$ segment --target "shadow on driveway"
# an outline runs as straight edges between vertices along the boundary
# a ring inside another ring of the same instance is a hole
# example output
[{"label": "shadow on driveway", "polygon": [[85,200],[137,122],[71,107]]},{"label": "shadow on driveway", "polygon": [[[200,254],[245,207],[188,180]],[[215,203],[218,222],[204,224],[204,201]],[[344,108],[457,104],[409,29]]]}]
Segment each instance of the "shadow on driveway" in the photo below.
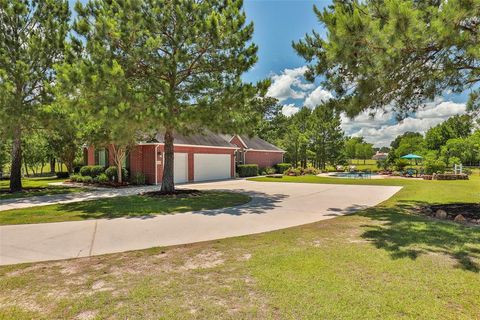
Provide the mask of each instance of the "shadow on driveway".
[{"label": "shadow on driveway", "polygon": [[[125,197],[108,198],[91,201],[78,202],[59,205],[58,211],[69,212],[77,215],[84,219],[113,219],[117,218],[142,219],[149,219],[158,215],[175,214],[190,212],[194,214],[199,214],[211,216],[222,214],[234,215],[238,216],[248,214],[262,214],[272,210],[277,207],[288,196],[281,194],[271,195],[263,192],[247,191],[243,189],[233,189],[223,190],[216,189],[214,190],[201,190],[211,192],[212,195],[200,197],[194,197],[178,198],[174,201],[170,198],[154,198],[145,196]],[[237,205],[233,204],[229,204],[231,193],[241,193],[249,195],[252,199],[248,203]],[[209,209],[209,208],[221,207],[217,209]]]}]

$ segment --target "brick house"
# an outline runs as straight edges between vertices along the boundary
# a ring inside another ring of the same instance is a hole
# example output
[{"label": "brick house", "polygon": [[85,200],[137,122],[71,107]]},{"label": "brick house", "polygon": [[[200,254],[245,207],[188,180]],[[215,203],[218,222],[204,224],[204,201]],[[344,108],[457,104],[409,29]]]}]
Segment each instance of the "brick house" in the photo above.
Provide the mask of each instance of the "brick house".
[{"label": "brick house", "polygon": [[236,161],[237,164],[257,164],[261,168],[272,167],[277,164],[283,162],[285,151],[270,143],[258,137],[252,137],[237,135],[229,137],[228,141],[238,147]]},{"label": "brick house", "polygon": [[[200,135],[183,136],[176,133],[174,143],[174,177],[175,183],[181,183],[235,178],[235,165],[243,163],[256,163],[261,167],[272,166],[283,161],[284,151],[259,138],[253,138],[249,139],[245,137],[220,135],[211,133]],[[139,173],[145,174],[147,184],[160,184],[163,176],[164,142],[163,134],[157,134],[151,141],[138,143],[129,153],[124,165],[132,175]],[[112,153],[108,148],[96,149],[91,146],[84,149],[84,156],[88,165],[101,165],[105,166],[114,165]]]}]

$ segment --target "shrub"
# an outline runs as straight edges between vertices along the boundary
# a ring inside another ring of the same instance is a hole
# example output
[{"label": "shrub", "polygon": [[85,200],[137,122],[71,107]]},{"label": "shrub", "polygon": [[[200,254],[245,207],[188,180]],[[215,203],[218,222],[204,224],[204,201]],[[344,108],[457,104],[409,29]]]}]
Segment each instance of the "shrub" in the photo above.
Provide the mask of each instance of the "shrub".
[{"label": "shrub", "polygon": [[57,178],[64,179],[70,178],[68,177],[70,176],[69,172],[56,172],[56,174]]},{"label": "shrub", "polygon": [[429,160],[425,161],[425,171],[427,175],[429,175],[435,173],[442,173],[445,171],[446,165],[442,160],[434,159]]},{"label": "shrub", "polygon": [[130,177],[130,183],[134,185],[145,185],[146,183],[146,178],[145,174],[141,173],[142,172],[138,172],[134,174]]},{"label": "shrub", "polygon": [[83,176],[89,176],[93,178],[94,178],[101,174],[105,172],[105,168],[103,166],[99,166],[97,165],[95,166],[85,166],[80,169],[80,174]]},{"label": "shrub", "polygon": [[316,175],[320,173],[320,170],[310,166],[308,167],[303,169],[303,175]]},{"label": "shrub", "polygon": [[78,182],[87,183],[93,183],[93,178],[90,176],[81,176],[79,180],[78,181]]},{"label": "shrub", "polygon": [[290,168],[291,168],[291,164],[289,163],[279,163],[274,166],[274,169],[275,167],[277,173],[283,173]]},{"label": "shrub", "polygon": [[93,181],[100,184],[105,184],[109,182],[109,180],[108,176],[104,173],[101,174],[97,176],[98,177],[93,178]]},{"label": "shrub", "polygon": [[[117,168],[116,166],[109,166],[105,171],[106,176],[107,176],[110,181],[118,181],[118,177]],[[122,168],[122,181],[126,181],[128,176],[127,171],[125,168]]]},{"label": "shrub", "polygon": [[79,174],[74,174],[70,176],[70,181],[75,182],[82,182],[80,181],[82,177],[83,176],[77,175]]},{"label": "shrub", "polygon": [[258,174],[258,165],[254,164],[247,164],[243,165],[238,165],[237,168],[238,173],[240,177],[246,177],[257,176]]},{"label": "shrub", "polygon": [[303,174],[302,168],[298,167],[299,168],[288,168],[284,173],[284,175],[295,176],[299,176]]},{"label": "shrub", "polygon": [[277,172],[275,168],[269,167],[265,168],[266,175],[267,174],[275,174]]},{"label": "shrub", "polygon": [[410,162],[408,160],[404,159],[397,159],[395,163],[395,168],[397,171],[401,171],[405,169],[404,168],[410,165]]},{"label": "shrub", "polygon": [[309,175],[317,175],[321,171],[318,169],[310,166],[306,168],[296,167],[298,168],[291,168],[287,169],[284,173],[286,175],[294,176]]}]

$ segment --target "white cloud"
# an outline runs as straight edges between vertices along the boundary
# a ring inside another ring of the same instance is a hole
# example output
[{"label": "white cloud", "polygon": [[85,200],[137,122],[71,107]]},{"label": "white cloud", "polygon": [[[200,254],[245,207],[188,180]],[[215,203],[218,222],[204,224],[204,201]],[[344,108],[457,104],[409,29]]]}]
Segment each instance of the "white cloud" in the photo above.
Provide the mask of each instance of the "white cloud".
[{"label": "white cloud", "polygon": [[311,89],[314,85],[310,83],[304,83],[303,75],[307,69],[307,66],[302,67],[291,69],[286,69],[279,75],[275,74],[271,76],[272,83],[267,93],[268,96],[273,97],[277,99],[281,102],[289,98],[296,99],[303,99],[307,93],[304,91]]},{"label": "white cloud", "polygon": [[441,118],[450,117],[457,114],[464,113],[466,110],[466,105],[463,103],[455,103],[451,101],[447,101],[437,104],[429,104],[423,109],[416,112],[416,117],[421,119],[432,118]]},{"label": "white cloud", "polygon": [[323,88],[319,86],[309,94],[306,98],[304,104],[307,107],[312,109],[321,104],[333,98],[332,94],[328,91],[323,89]]},{"label": "white cloud", "polygon": [[[443,98],[438,98],[433,101],[428,103],[413,114],[400,122],[396,120],[394,110],[388,106],[383,110],[376,110],[369,112],[364,112],[353,119],[350,119],[344,115],[341,116],[342,127],[348,136],[363,136],[368,142],[372,143],[376,146],[389,146],[391,141],[397,136],[409,131],[425,133],[430,128],[444,121],[453,115],[465,113],[467,106],[463,103],[457,103],[450,101],[444,101]],[[299,111],[301,105],[310,108],[314,108],[318,105],[331,99],[333,95],[322,87],[306,81],[303,76],[308,67],[304,66],[299,68],[285,69],[279,74],[273,74],[271,77],[273,83],[266,94],[277,99],[281,102],[287,103],[282,108],[282,113],[287,116],[291,116]],[[294,103],[290,100],[299,100]]]},{"label": "white cloud", "polygon": [[432,127],[446,120],[454,115],[463,113],[467,110],[465,104],[457,103],[450,101],[444,101],[441,98],[427,104],[413,115],[399,122],[395,120],[395,114],[388,108],[384,111],[376,111],[373,118],[369,117],[368,113],[362,113],[353,120],[342,115],[342,126],[347,135],[358,136],[363,136],[368,142],[372,143],[376,146],[389,146],[391,142],[396,137],[408,131],[424,133]]},{"label": "white cloud", "polygon": [[282,109],[282,113],[286,116],[288,117],[291,116],[299,111],[299,108],[297,107],[293,104],[289,104],[287,105],[283,105]]}]

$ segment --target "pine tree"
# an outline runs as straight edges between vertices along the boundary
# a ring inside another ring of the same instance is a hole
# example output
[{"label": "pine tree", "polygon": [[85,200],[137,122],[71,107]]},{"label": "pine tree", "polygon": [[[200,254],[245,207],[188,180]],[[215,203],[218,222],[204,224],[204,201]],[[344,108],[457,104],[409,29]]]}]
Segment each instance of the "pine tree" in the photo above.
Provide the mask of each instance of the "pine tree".
[{"label": "pine tree", "polygon": [[68,20],[69,16],[68,1],[58,0],[0,0],[0,124],[7,138],[12,140],[10,190],[14,192],[21,191],[22,137],[31,130],[37,127],[44,104],[52,98],[47,87],[55,80],[54,64],[60,62],[63,58],[65,38],[69,30]]}]

